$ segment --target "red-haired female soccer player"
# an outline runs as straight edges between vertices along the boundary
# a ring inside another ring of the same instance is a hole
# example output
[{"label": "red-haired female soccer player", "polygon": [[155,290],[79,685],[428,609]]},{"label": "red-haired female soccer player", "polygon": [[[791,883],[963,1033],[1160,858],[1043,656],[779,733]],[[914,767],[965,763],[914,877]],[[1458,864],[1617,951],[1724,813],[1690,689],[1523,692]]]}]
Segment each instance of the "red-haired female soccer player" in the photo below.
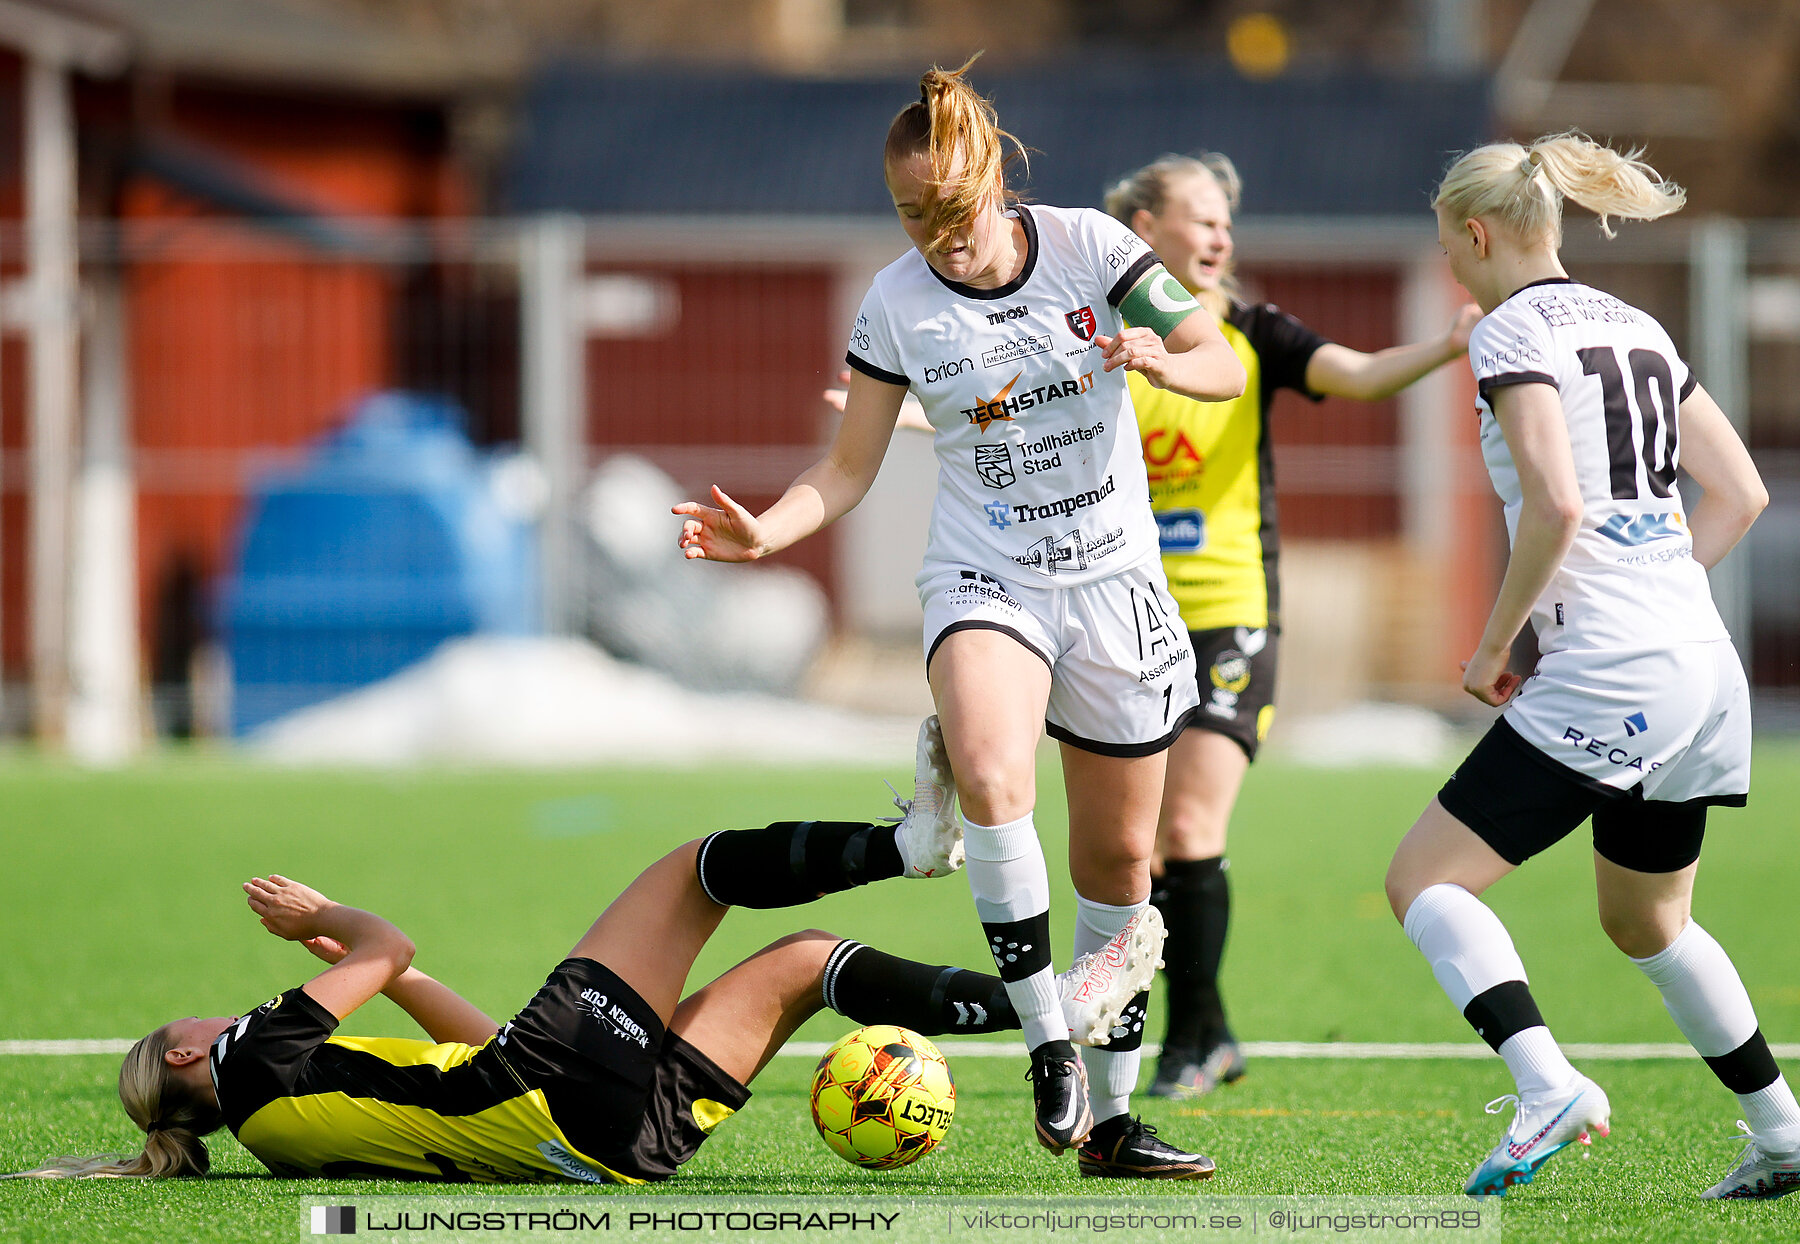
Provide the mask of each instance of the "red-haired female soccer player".
[{"label": "red-haired female soccer player", "polygon": [[925,73],[919,97],[892,120],[883,153],[887,187],[912,250],[878,274],[850,332],[847,410],[829,452],[765,512],[753,516],[715,486],[711,505],[683,503],[681,543],[690,557],[742,562],[769,555],[821,529],[858,503],[875,478],[909,389],[932,425],[940,475],[920,588],[927,670],[961,800],[970,883],[978,913],[1030,1047],[1038,1140],[1055,1153],[1078,1145],[1084,1175],[1191,1179],[1212,1173],[1209,1159],[1167,1145],[1128,1113],[1142,1038],[1143,1004],[1135,1005],[1107,1050],[1090,1052],[1094,1096],[1058,1009],[1050,951],[1048,874],[1033,819],[1036,747],[1043,727],[1061,743],[1070,821],[1070,869],[1078,899],[1075,952],[1090,951],[1133,923],[1157,920],[1146,904],[1166,751],[1196,704],[1192,651],[1166,590],[1127,373],[1200,400],[1226,399],[1242,391],[1245,371],[1214,323],[1135,234],[1097,210],[1020,205],[1005,185],[1006,141],[991,107],[963,78],[964,69]]}]

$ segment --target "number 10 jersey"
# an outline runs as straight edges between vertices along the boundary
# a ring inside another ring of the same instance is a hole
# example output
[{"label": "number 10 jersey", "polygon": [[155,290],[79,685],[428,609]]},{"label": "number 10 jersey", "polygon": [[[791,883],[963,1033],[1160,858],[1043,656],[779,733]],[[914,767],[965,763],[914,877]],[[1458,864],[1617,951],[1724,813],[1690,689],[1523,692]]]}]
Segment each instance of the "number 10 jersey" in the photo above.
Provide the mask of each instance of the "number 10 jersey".
[{"label": "number 10 jersey", "polygon": [[1533,282],[1514,293],[1477,325],[1468,353],[1478,386],[1481,448],[1493,486],[1503,502],[1509,538],[1515,538],[1523,498],[1519,475],[1493,411],[1493,395],[1505,385],[1547,383],[1559,392],[1583,504],[1583,517],[1573,545],[1532,612],[1540,650],[1659,648],[1678,643],[1727,638],[1703,569],[1694,559],[1686,511],[1676,484],[1679,455],[1678,408],[1697,383],[1664,329],[1647,314],[1606,293],[1565,277]]}]

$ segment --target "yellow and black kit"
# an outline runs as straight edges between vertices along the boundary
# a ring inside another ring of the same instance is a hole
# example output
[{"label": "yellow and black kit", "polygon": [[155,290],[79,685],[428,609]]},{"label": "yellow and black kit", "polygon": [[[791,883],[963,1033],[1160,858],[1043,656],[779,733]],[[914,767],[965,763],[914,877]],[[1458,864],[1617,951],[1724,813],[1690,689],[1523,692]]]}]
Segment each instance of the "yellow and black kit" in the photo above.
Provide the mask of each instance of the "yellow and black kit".
[{"label": "yellow and black kit", "polygon": [[1316,402],[1322,396],[1305,388],[1305,372],[1314,352],[1328,340],[1273,305],[1233,303],[1220,328],[1248,372],[1245,392],[1229,402],[1201,403],[1153,386],[1135,371],[1130,378],[1168,585],[1190,632],[1232,627],[1279,630],[1278,539],[1269,414],[1275,391],[1287,387]]},{"label": "yellow and black kit", "polygon": [[365,1177],[462,1182],[644,1182],[665,1179],[693,1154],[712,1129],[748,1101],[750,1092],[680,1037],[666,1033],[656,1013],[616,975],[595,960],[573,957],[559,964],[525,1009],[483,1045],[334,1035],[339,1021],[299,987],[289,990],[244,1017],[215,1041],[209,1063],[225,1122],[236,1137],[275,1174],[291,1177]]}]

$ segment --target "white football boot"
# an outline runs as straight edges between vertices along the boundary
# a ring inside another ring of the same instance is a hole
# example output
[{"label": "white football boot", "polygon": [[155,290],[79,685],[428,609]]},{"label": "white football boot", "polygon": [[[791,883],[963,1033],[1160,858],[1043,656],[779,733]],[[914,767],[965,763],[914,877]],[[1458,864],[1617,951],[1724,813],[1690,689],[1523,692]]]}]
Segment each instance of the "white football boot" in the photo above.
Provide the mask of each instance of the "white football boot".
[{"label": "white football boot", "polygon": [[1161,953],[1166,933],[1161,915],[1155,907],[1146,905],[1105,946],[1081,957],[1057,979],[1064,1016],[1071,1032],[1069,1040],[1079,1045],[1096,1046],[1108,1044],[1126,1008],[1137,995],[1148,988],[1156,970],[1162,967]]},{"label": "white football boot", "polygon": [[1569,1084],[1553,1092],[1524,1098],[1510,1093],[1487,1104],[1486,1113],[1499,1114],[1507,1103],[1515,1104],[1516,1112],[1500,1142],[1475,1169],[1464,1187],[1468,1195],[1504,1195],[1509,1188],[1530,1182],[1544,1162],[1571,1142],[1590,1143],[1590,1133],[1604,1137],[1609,1134],[1610,1105],[1605,1092],[1584,1075],[1577,1074]]},{"label": "white football boot", "polygon": [[1800,1152],[1777,1158],[1765,1153],[1747,1123],[1741,1120],[1737,1124],[1739,1131],[1732,1138],[1747,1142],[1735,1165],[1724,1179],[1701,1193],[1702,1199],[1729,1199],[1742,1198],[1775,1199],[1800,1189]]},{"label": "white football boot", "polygon": [[940,877],[962,869],[965,857],[962,824],[957,812],[954,781],[938,717],[934,714],[922,721],[916,744],[914,795],[909,801],[895,796],[894,803],[904,814],[897,821],[896,843],[903,863],[903,876],[910,878]]}]

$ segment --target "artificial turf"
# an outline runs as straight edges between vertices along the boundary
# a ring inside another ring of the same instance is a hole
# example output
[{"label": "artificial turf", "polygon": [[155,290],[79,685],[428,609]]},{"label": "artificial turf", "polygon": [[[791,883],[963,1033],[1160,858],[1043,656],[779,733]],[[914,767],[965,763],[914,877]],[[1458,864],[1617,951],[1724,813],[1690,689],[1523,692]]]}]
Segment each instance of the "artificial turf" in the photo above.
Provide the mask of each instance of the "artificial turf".
[{"label": "artificial turf", "polygon": [[[904,785],[905,761],[882,774],[824,770],[345,774],[254,769],[203,757],[179,757],[118,773],[92,774],[21,757],[0,762],[0,798],[8,824],[0,884],[0,1039],[135,1037],[180,1014],[235,1014],[312,974],[314,960],[261,931],[235,887],[248,875],[278,870],[397,921],[419,944],[418,963],[496,1015],[515,1011],[609,897],[664,850],[711,829],[784,819],[874,816],[883,809],[882,775]],[[1386,910],[1379,885],[1388,852],[1443,776],[1440,770],[1322,770],[1270,759],[1253,771],[1234,821],[1231,855],[1235,913],[1223,984],[1239,1036],[1264,1041],[1467,1041],[1472,1038]],[[1208,1185],[1131,1187],[1129,1195],[1215,1198],[1252,1194],[1415,1195],[1452,1193],[1502,1126],[1480,1107],[1509,1087],[1498,1061],[1261,1060],[1242,1083],[1193,1105],[1140,1102],[1169,1137],[1212,1153],[1221,1171]],[[1768,1204],[1700,1204],[1694,1196],[1729,1165],[1735,1104],[1698,1060],[1587,1063],[1614,1101],[1614,1137],[1555,1158],[1535,1183],[1506,1198],[1505,1240],[1756,1240],[1800,1236],[1800,1197]],[[757,1099],[659,1194],[1112,1195],[1033,1144],[1026,1123],[1028,1092],[1016,1059],[953,1055],[959,1115],[943,1148],[912,1169],[865,1174],[835,1159],[811,1133],[804,1090],[810,1060],[779,1057],[756,1083]],[[212,1139],[218,1178],[202,1181],[0,1182],[0,1239],[146,1240],[291,1238],[300,1231],[299,1198],[401,1189],[397,1185],[295,1184],[260,1176],[260,1165],[223,1133]],[[1597,929],[1587,844],[1576,836],[1488,894],[1513,932],[1546,1018],[1564,1042],[1679,1042],[1655,992]],[[1771,1042],[1800,1041],[1800,998],[1785,950],[1797,880],[1787,811],[1800,802],[1800,747],[1775,743],[1760,750],[1752,807],[1715,814],[1694,911],[1735,957]],[[982,965],[985,951],[961,881],[884,883],[794,911],[734,912],[695,970],[700,982],[781,933],[816,925],[931,962]],[[0,1056],[0,1169],[19,1169],[59,1153],[119,1151],[137,1135],[113,1097],[116,1056]],[[1058,875],[1062,800],[1047,752],[1039,824]],[[344,1030],[410,1035],[407,1019],[378,999]],[[808,1023],[800,1038],[829,1041],[850,1026],[829,1013]],[[1056,886],[1060,940],[1070,911],[1066,879]]]}]

